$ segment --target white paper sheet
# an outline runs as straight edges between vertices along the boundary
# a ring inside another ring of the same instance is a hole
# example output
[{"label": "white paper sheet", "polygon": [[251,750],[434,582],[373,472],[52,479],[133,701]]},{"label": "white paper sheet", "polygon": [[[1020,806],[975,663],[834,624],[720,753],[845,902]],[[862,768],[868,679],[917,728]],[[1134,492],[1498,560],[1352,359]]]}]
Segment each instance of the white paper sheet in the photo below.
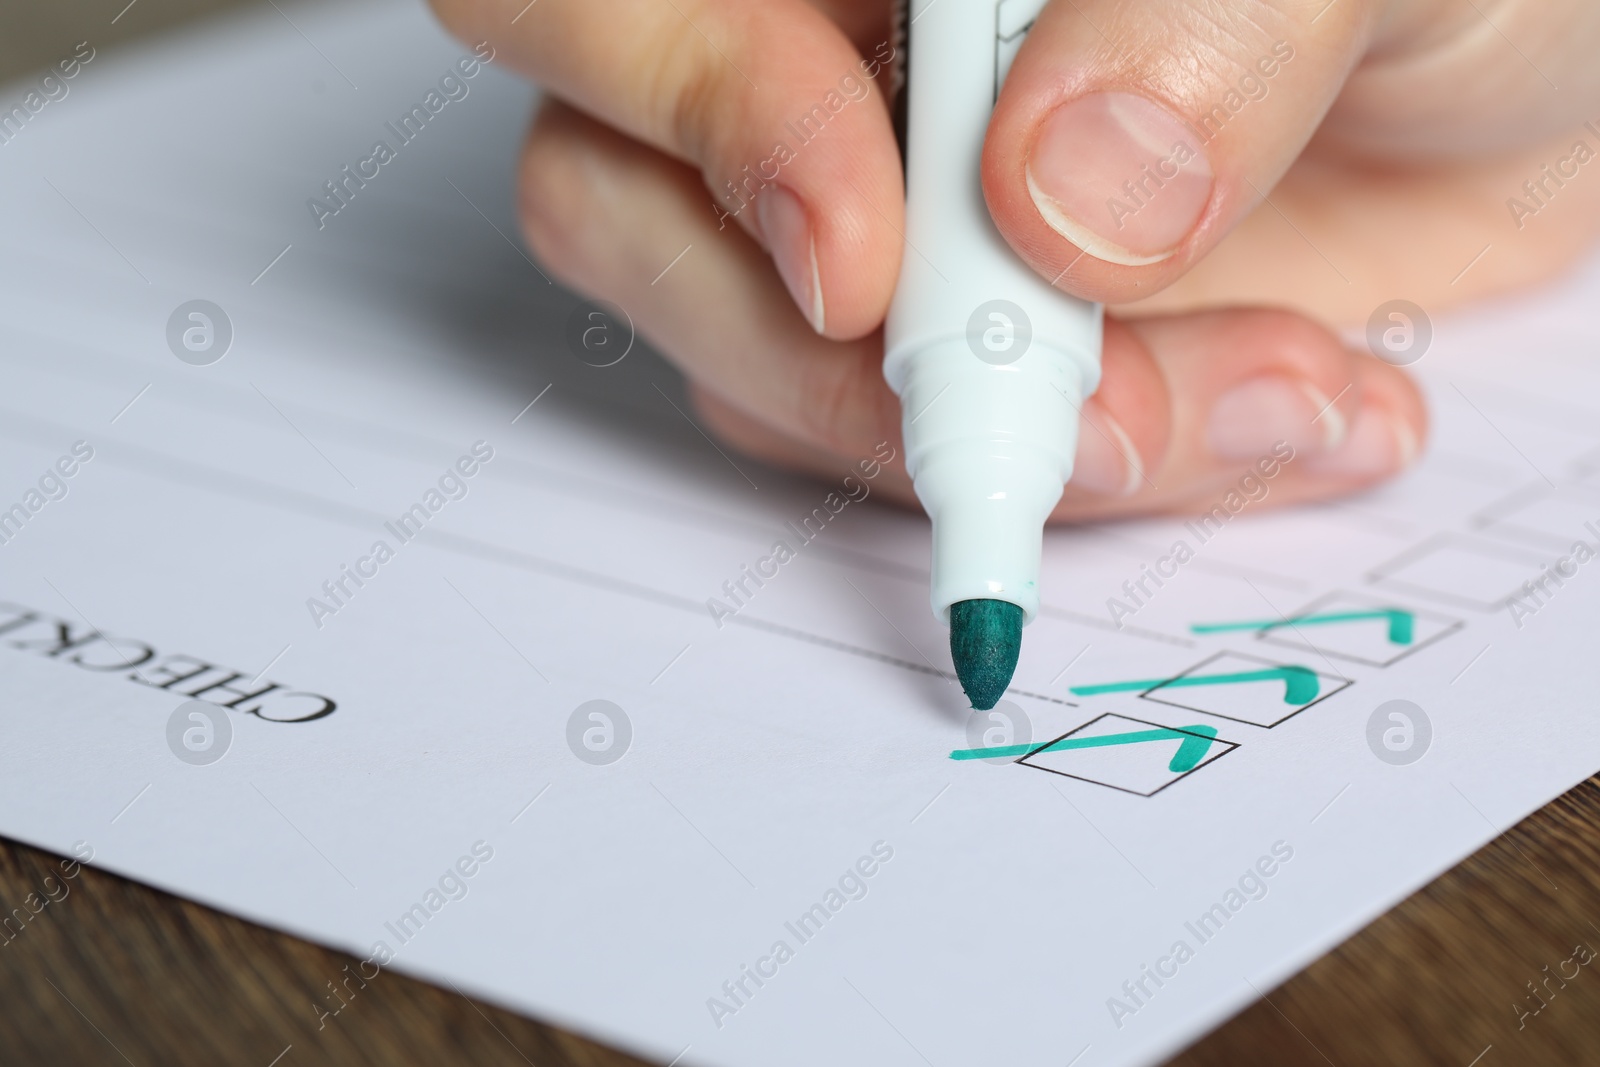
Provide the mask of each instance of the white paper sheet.
[{"label": "white paper sheet", "polygon": [[[720,451],[687,420],[673,373],[640,348],[612,368],[585,367],[561,340],[577,301],[548,284],[515,246],[509,180],[531,93],[491,64],[320,230],[306,205],[466,54],[413,5],[269,10],[172,39],[125,59],[100,53],[0,151],[5,242],[0,269],[0,512],[21,504],[0,563],[0,831],[314,940],[484,996],[661,1060],[689,1064],[1137,1064],[1168,1056],[1600,764],[1587,661],[1600,610],[1600,563],[1584,562],[1535,601],[1520,592],[1600,521],[1594,269],[1534,299],[1442,321],[1419,369],[1432,399],[1436,434],[1417,471],[1362,498],[1280,513],[1251,504],[1203,544],[1185,517],[1048,534],[1046,611],[1030,630],[1010,703],[1027,722],[989,723],[996,743],[1067,741],[1017,762],[950,759],[971,744],[941,633],[926,609],[924,519],[867,499],[847,505],[807,544],[791,530],[848,484],[801,481]],[[194,298],[222,306],[235,335],[220,363],[192,367],[167,349],[168,316]],[[796,553],[720,628],[706,606],[781,539]],[[478,445],[493,452],[409,541],[389,528]],[[226,754],[206,765],[177,758],[223,742],[208,718],[170,720],[192,693],[228,709]],[[1175,573],[1118,629],[1106,601],[1156,565]],[[307,1016],[338,1027],[337,997],[307,988]],[[370,575],[334,604],[323,591],[348,565]],[[1391,699],[1413,702],[1420,718],[1368,722]],[[1139,680],[1151,686],[1081,695],[1072,689]],[[1254,622],[1261,628],[1195,633],[1195,624]],[[1194,558],[1160,564],[1181,538]]]}]

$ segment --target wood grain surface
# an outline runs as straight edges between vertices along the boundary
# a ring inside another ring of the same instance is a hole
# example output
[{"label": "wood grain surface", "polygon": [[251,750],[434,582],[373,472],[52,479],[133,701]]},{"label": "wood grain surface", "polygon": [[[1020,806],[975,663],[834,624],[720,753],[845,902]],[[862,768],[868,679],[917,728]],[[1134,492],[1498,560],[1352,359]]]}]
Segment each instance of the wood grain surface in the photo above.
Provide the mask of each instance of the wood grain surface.
[{"label": "wood grain surface", "polygon": [[[0,838],[0,911],[14,916],[0,934],[0,1065],[240,1065],[244,1067],[443,1064],[619,1067],[643,1062],[549,1026],[390,972],[361,981],[356,960],[91,868],[63,877],[62,858]],[[1600,1064],[1600,960],[1579,966],[1574,946],[1600,948],[1600,779],[1591,779],[1500,837],[1308,969],[1274,990],[1172,1062],[1181,1066],[1407,1064],[1489,1067]],[[82,39],[100,48],[218,9],[242,5],[238,0],[18,0],[0,7],[0,78],[21,76],[66,54]],[[346,1004],[337,1014],[321,1014],[335,1003],[332,986],[339,985]],[[1082,1046],[1064,1040],[1059,1059],[1065,1064]],[[932,1067],[956,1067],[934,1055]],[[920,1062],[908,1048],[904,1063]]]}]

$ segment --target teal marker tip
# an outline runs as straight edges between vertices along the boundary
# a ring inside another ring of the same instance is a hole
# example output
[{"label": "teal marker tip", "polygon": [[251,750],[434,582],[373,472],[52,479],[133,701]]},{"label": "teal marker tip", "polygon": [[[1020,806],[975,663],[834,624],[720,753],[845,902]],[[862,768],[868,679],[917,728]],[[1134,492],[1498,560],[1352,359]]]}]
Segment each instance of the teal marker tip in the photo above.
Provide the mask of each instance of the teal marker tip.
[{"label": "teal marker tip", "polygon": [[953,603],[950,610],[951,653],[957,675],[973,709],[982,711],[992,709],[1010,684],[1019,658],[1023,617],[1023,609],[1009,602],[991,599],[974,599]]}]

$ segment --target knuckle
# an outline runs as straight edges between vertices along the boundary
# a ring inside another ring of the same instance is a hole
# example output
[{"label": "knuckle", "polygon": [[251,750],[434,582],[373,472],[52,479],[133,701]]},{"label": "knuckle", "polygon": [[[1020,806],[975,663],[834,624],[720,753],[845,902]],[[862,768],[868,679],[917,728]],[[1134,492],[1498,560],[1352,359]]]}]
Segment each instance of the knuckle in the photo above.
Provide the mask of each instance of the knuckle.
[{"label": "knuckle", "polygon": [[801,361],[795,416],[798,427],[806,438],[832,451],[846,451],[855,445],[861,430],[861,410],[863,399],[872,396],[875,383],[867,376],[877,373],[877,363],[872,359],[852,358],[841,351],[835,357]]},{"label": "knuckle", "polygon": [[678,84],[675,96],[671,97],[670,114],[665,117],[669,141],[674,151],[692,161],[699,162],[707,158],[720,100],[722,82],[720,77],[703,66],[696,66],[685,74]]},{"label": "knuckle", "polygon": [[706,44],[688,24],[679,19],[679,24],[668,35],[664,45],[655,52],[655,64],[646,76],[650,100],[658,102],[654,122],[670,152],[696,164],[709,160],[716,131],[729,127],[728,103],[732,99],[724,62],[706,62]]},{"label": "knuckle", "polygon": [[566,139],[536,129],[526,146],[520,162],[516,193],[516,209],[520,228],[534,256],[552,270],[568,278],[583,276],[590,241],[585,239],[586,231],[592,239],[592,223],[597,210],[592,177],[586,174],[585,151],[562,142]]},{"label": "knuckle", "polygon": [[1170,29],[1149,57],[1154,77],[1187,86],[1190,94],[1205,99],[1220,87],[1232,87],[1240,77],[1254,76],[1258,59],[1269,54],[1274,42],[1291,33],[1299,24],[1279,0],[1241,5],[1220,0],[1186,0],[1171,12]]}]

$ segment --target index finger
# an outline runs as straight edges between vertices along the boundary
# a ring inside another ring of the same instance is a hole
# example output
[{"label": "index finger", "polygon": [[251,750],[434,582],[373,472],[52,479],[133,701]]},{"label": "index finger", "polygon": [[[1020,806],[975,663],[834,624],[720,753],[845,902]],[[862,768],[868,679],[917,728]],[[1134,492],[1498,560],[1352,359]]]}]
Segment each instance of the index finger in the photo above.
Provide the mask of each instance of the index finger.
[{"label": "index finger", "polygon": [[903,205],[901,166],[879,80],[896,52],[888,39],[863,56],[834,22],[802,0],[767,0],[759,5],[720,0],[433,0],[440,18],[459,38],[488,40],[512,66],[592,117],[699,168],[710,191],[705,210],[723,226],[736,223],[761,241],[772,256],[791,294],[816,331],[834,339],[858,338],[875,328],[885,313],[899,267]]}]

